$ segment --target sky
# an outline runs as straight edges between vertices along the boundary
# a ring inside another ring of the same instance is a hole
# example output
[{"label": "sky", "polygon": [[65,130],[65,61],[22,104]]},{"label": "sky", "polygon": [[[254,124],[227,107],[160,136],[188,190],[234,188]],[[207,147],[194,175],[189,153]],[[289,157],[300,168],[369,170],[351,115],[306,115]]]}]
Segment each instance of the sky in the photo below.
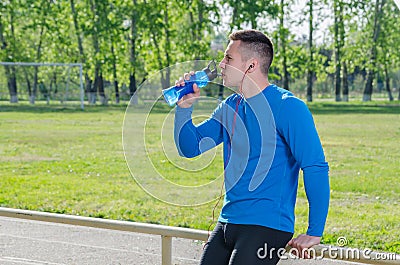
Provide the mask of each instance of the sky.
[{"label": "sky", "polygon": [[400,10],[400,0],[394,0],[396,4],[399,8]]},{"label": "sky", "polygon": [[[309,25],[308,16],[303,14],[307,8],[307,4],[308,0],[295,0],[293,4],[289,8],[291,9],[289,19],[293,20],[296,23],[292,23],[289,29],[294,34],[299,37],[303,36],[301,35],[309,36]],[[318,43],[322,43],[324,39],[330,36],[329,30],[329,26],[333,24],[333,18],[329,15],[333,13],[325,6],[325,9],[318,12],[314,11],[314,41]],[[303,18],[305,21],[298,21],[298,18]]]}]

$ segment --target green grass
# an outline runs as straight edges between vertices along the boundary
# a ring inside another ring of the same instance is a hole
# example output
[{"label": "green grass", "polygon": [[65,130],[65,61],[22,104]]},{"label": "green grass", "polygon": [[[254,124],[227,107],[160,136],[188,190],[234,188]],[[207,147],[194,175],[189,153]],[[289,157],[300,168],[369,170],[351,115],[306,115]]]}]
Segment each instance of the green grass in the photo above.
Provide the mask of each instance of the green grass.
[{"label": "green grass", "polygon": [[[170,205],[154,198],[140,188],[132,177],[125,161],[122,144],[122,126],[126,106],[87,106],[84,111],[74,107],[51,105],[12,105],[1,102],[0,110],[0,206],[79,215],[206,229],[212,220],[212,210],[214,202],[194,207],[182,207]],[[323,243],[336,245],[337,237],[346,236],[350,247],[369,248],[400,253],[400,143],[400,102],[391,103],[380,101],[369,103],[339,103],[317,102],[309,105],[314,117],[330,165],[331,203]],[[222,165],[220,148],[210,157],[205,157],[198,161],[182,160],[172,156],[171,160],[166,159],[160,144],[161,137],[157,131],[164,120],[168,108],[157,106],[148,120],[146,131],[146,140],[148,155],[157,170],[162,172],[168,180],[184,185],[200,185],[210,181],[221,172]],[[307,202],[301,181],[296,209],[296,234],[305,232],[307,224]],[[150,174],[148,165],[149,161],[139,149],[134,163],[138,168],[130,168],[134,174]],[[203,163],[206,169],[190,173],[175,170],[174,162],[187,166],[192,163]],[[146,114],[137,112],[138,119],[144,119]],[[139,135],[144,131],[139,128],[135,133]],[[169,138],[169,148],[174,147]]]}]

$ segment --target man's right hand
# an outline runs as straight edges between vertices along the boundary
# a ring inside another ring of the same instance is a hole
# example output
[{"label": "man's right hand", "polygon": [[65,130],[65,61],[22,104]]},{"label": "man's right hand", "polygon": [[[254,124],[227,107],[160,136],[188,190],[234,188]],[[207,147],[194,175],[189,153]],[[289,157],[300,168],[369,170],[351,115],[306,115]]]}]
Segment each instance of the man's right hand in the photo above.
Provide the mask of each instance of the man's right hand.
[{"label": "man's right hand", "polygon": [[[194,93],[191,93],[184,96],[177,102],[177,105],[182,108],[190,108],[193,104],[200,96],[200,90],[197,85],[197,84],[194,83],[193,86]],[[177,82],[176,80],[175,86],[182,86],[185,84],[185,80],[190,80],[190,76],[195,74],[194,73],[192,70],[190,73],[185,73],[183,78],[180,78]]]}]

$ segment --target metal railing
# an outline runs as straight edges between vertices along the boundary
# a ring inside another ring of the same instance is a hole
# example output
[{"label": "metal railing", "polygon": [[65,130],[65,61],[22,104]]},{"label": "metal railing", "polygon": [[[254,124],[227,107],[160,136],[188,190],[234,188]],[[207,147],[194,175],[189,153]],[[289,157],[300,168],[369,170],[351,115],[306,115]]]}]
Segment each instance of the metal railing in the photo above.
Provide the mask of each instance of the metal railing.
[{"label": "metal railing", "polygon": [[[206,241],[208,237],[208,232],[201,230],[142,223],[105,219],[78,216],[25,210],[15,209],[0,207],[0,216],[23,219],[73,225],[98,228],[123,231],[159,235],[161,236],[162,260],[162,265],[172,265],[172,237]],[[369,264],[400,264],[400,255],[389,253],[369,252],[367,256],[363,251],[355,249],[322,245],[318,245],[311,248],[314,257],[343,260],[354,262]],[[331,255],[334,250],[335,256]],[[290,248],[286,250],[291,253]]]}]

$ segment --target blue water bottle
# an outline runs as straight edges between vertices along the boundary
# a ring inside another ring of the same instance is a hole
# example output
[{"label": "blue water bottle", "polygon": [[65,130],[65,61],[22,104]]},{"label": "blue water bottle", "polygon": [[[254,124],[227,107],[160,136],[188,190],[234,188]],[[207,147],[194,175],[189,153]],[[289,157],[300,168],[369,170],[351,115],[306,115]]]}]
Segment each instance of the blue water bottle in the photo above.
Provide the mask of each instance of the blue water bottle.
[{"label": "blue water bottle", "polygon": [[[205,68],[200,71],[196,71],[195,74],[190,77],[190,80],[185,80],[185,84],[182,86],[173,86],[169,88],[162,90],[163,95],[166,102],[171,106],[175,104],[185,95],[194,92],[193,88],[193,84],[196,83],[200,89],[201,88],[207,85],[211,81],[217,77],[217,71],[216,64],[214,60],[209,62],[206,68]],[[214,69],[212,71],[209,67],[213,64]]]}]

